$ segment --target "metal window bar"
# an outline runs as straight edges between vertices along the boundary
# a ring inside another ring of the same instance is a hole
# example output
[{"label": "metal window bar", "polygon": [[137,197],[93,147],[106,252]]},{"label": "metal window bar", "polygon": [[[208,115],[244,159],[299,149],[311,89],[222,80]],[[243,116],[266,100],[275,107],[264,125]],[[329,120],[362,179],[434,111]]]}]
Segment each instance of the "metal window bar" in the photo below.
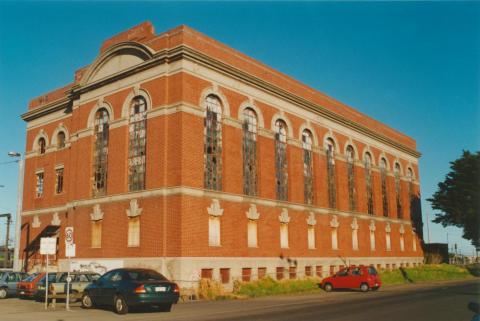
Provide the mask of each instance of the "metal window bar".
[{"label": "metal window bar", "polygon": [[94,126],[94,136],[93,167],[93,197],[105,195],[106,191],[108,150],[109,132],[109,115],[106,109],[102,108],[96,112]]},{"label": "metal window bar", "polygon": [[350,145],[347,149],[347,169],[348,181],[349,203],[349,207],[350,211],[355,211],[356,209],[356,203],[355,196],[356,192],[355,187],[355,181],[354,160],[354,151],[353,149]]},{"label": "metal window bar", "polygon": [[333,209],[337,208],[336,207],[336,181],[335,166],[334,151],[334,147],[333,142],[329,142],[327,145],[327,151],[326,149],[327,157],[327,168],[328,190],[328,195],[329,207]]},{"label": "metal window bar", "polygon": [[286,201],[288,198],[288,183],[287,160],[287,154],[286,150],[287,146],[286,141],[287,134],[286,129],[286,125],[282,120],[277,120],[275,126],[276,126],[275,141],[275,157],[276,179],[276,195],[278,200],[282,200]]},{"label": "metal window bar", "polygon": [[304,167],[304,199],[305,203],[310,205],[313,204],[313,167],[312,162],[313,164],[312,151],[312,136],[309,131],[305,130],[302,135]]},{"label": "metal window bar", "polygon": [[129,152],[128,157],[129,178],[128,182],[130,191],[142,190],[145,189],[146,154],[146,129],[147,124],[146,120],[147,112],[147,107],[145,99],[140,96],[138,96],[133,99],[130,109],[129,130]]},{"label": "metal window bar", "polygon": [[251,108],[246,108],[244,111],[243,138],[243,169],[244,185],[243,183],[244,194],[251,196],[256,196],[258,191],[257,180],[257,146],[256,142],[257,134],[257,118],[255,113]]},{"label": "metal window bar", "polygon": [[205,140],[204,153],[205,161],[204,184],[205,188],[215,190],[222,190],[222,135],[221,112],[221,105],[220,100],[216,97],[211,95],[206,98],[206,113],[204,130],[205,132]]}]

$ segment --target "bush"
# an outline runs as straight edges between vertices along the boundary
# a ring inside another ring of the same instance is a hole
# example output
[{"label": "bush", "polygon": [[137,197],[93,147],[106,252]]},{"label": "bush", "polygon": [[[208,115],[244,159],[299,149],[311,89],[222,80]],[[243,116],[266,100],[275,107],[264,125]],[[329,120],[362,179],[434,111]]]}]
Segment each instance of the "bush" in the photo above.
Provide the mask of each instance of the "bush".
[{"label": "bush", "polygon": [[235,281],[234,286],[233,293],[240,296],[253,297],[257,297],[270,295],[294,293],[307,292],[311,292],[319,289],[319,284],[321,280],[316,278],[310,278],[295,280],[282,280],[278,281],[273,279],[270,276],[256,281],[249,282]]},{"label": "bush", "polygon": [[399,284],[413,282],[439,281],[442,280],[454,280],[471,278],[472,274],[465,268],[457,266],[445,264],[434,264],[430,265],[424,265],[419,267],[409,268],[403,268],[405,275],[403,275],[400,269],[382,272],[380,276],[383,284]]},{"label": "bush", "polygon": [[215,281],[210,279],[200,279],[198,289],[198,295],[200,299],[211,300],[216,300],[221,297],[225,297],[225,292],[220,282]]}]

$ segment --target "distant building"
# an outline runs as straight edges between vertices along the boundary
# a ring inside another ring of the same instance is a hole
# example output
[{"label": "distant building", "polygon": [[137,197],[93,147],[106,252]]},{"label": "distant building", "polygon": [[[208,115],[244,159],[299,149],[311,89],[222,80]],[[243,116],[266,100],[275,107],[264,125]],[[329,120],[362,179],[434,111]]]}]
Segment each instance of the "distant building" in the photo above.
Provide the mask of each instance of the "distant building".
[{"label": "distant building", "polygon": [[38,252],[41,236],[58,236],[58,253],[52,259],[53,265],[66,270],[64,227],[73,225],[76,256],[71,262],[79,269],[105,270],[121,266],[153,267],[187,287],[202,277],[215,278],[229,284],[235,278],[250,280],[267,274],[277,278],[327,274],[347,263],[389,267],[420,264],[423,260],[421,241],[410,218],[420,217],[419,198],[418,150],[413,139],[245,55],[185,26],[156,35],[151,24],[146,22],[104,41],[98,57],[89,65],[76,71],[73,83],[32,100],[23,118],[27,123],[27,145],[21,244],[21,259],[26,269],[39,269],[43,259]]}]

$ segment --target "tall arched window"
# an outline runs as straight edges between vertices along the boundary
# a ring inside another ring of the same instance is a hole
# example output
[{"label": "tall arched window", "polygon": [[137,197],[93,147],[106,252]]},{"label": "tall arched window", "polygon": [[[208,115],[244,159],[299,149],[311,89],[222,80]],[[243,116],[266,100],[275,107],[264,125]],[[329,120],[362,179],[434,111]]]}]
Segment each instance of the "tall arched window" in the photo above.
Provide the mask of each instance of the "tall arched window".
[{"label": "tall arched window", "polygon": [[382,198],[382,206],[383,216],[388,217],[388,199],[387,178],[387,163],[385,158],[381,158],[380,163],[381,186]]},{"label": "tall arched window", "polygon": [[312,138],[312,134],[309,130],[305,129],[302,133],[303,160],[304,162],[304,199],[306,204],[313,204],[313,171],[312,144],[313,140]]},{"label": "tall arched window", "polygon": [[286,151],[287,145],[287,126],[283,120],[277,120],[275,123],[275,158],[276,180],[276,193],[277,199],[282,200],[288,200],[288,183],[287,160],[287,155]]},{"label": "tall arched window", "polygon": [[204,185],[206,189],[218,190],[222,190],[222,137],[221,108],[221,103],[218,97],[209,94],[206,99],[205,137],[205,148],[204,152],[205,162]]},{"label": "tall arched window", "polygon": [[414,177],[412,169],[409,167],[407,170],[408,188],[408,192],[410,208],[409,210],[410,212],[410,219],[412,219],[413,215],[412,217],[413,211],[412,211],[414,200]]},{"label": "tall arched window", "polygon": [[60,149],[65,147],[65,143],[66,137],[64,132],[63,131],[59,131],[57,135],[57,148]]},{"label": "tall arched window", "polygon": [[401,171],[400,166],[397,162],[394,167],[395,185],[396,201],[397,217],[399,218],[403,218],[401,195],[401,181],[400,177]]},{"label": "tall arched window", "polygon": [[46,142],[45,138],[41,137],[40,139],[39,137],[38,144],[38,149],[40,154],[44,154],[46,150]]},{"label": "tall arched window", "polygon": [[349,207],[350,211],[354,211],[356,210],[355,191],[356,193],[355,186],[355,173],[354,166],[355,152],[352,146],[348,145],[346,150],[347,168],[348,185],[349,201]]},{"label": "tall arched window", "polygon": [[250,108],[245,108],[243,112],[243,162],[244,192],[246,195],[255,196],[257,195],[257,147],[256,143],[257,137],[257,116],[254,110]]},{"label": "tall arched window", "polygon": [[369,152],[365,153],[364,162],[365,172],[366,190],[367,204],[367,208],[368,214],[373,215],[374,213],[373,193],[373,189],[372,168],[372,158]]},{"label": "tall arched window", "polygon": [[95,113],[94,126],[94,139],[93,162],[93,195],[98,196],[105,195],[107,184],[107,169],[108,151],[109,129],[109,113],[105,108],[101,108]]},{"label": "tall arched window", "polygon": [[329,208],[336,208],[336,181],[335,158],[335,144],[332,138],[328,138],[326,141],[327,168],[327,174],[328,192]]},{"label": "tall arched window", "polygon": [[129,191],[143,190],[145,187],[146,155],[147,111],[146,99],[141,96],[136,96],[131,102],[129,114],[129,141],[128,164],[128,183]]}]

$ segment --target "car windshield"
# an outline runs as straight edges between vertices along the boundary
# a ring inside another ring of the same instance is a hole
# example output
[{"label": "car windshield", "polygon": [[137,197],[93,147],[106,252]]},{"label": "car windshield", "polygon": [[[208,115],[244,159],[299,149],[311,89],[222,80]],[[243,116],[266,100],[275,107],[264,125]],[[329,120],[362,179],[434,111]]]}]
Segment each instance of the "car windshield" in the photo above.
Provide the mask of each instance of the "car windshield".
[{"label": "car windshield", "polygon": [[167,280],[163,275],[155,271],[151,270],[139,270],[137,271],[127,271],[128,275],[131,280],[140,281],[158,280],[161,281]]},{"label": "car windshield", "polygon": [[377,272],[375,268],[373,267],[369,267],[368,269],[368,273],[371,275],[377,275]]},{"label": "car windshield", "polygon": [[35,273],[31,275],[26,277],[23,281],[29,282],[34,280],[36,278],[37,274],[35,274]]}]

